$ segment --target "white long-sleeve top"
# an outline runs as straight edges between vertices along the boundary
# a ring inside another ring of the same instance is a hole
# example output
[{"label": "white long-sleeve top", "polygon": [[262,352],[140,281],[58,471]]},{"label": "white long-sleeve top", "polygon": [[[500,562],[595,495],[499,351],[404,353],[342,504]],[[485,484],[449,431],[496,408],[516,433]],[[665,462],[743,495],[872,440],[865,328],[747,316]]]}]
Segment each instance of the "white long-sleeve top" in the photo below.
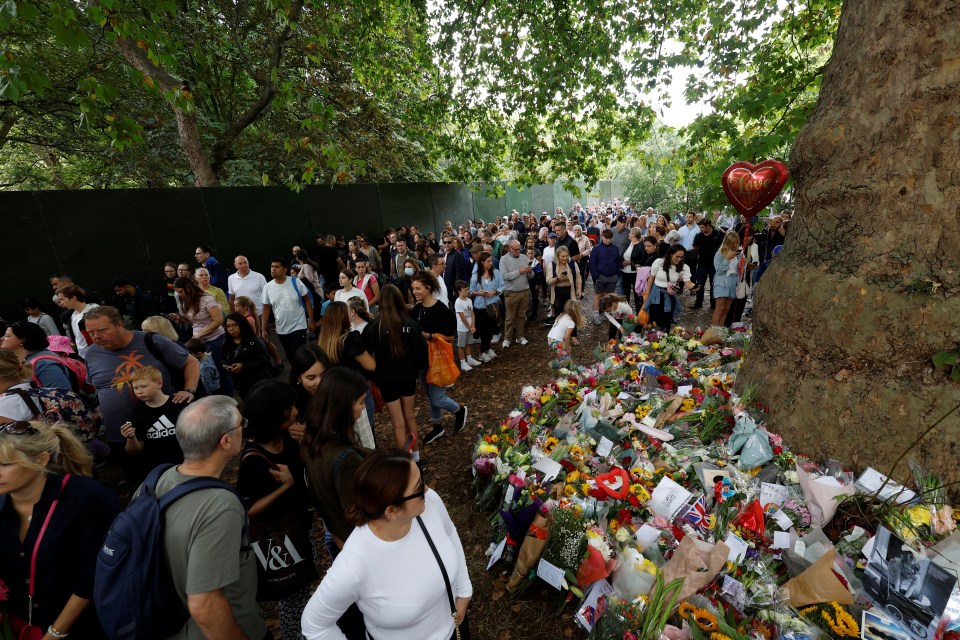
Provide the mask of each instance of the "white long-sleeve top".
[{"label": "white long-sleeve top", "polygon": [[[389,542],[380,539],[365,525],[357,528],[351,533],[339,555],[306,606],[302,616],[302,631],[307,640],[344,640],[345,636],[335,624],[350,605],[356,602],[364,617],[364,622],[371,637],[395,640],[449,640],[454,626],[445,585],[439,566],[419,525],[414,521],[408,534],[401,540]],[[472,589],[459,536],[439,496],[429,488],[425,495],[425,510],[421,517],[435,544],[449,576],[454,598],[472,596]]]}]

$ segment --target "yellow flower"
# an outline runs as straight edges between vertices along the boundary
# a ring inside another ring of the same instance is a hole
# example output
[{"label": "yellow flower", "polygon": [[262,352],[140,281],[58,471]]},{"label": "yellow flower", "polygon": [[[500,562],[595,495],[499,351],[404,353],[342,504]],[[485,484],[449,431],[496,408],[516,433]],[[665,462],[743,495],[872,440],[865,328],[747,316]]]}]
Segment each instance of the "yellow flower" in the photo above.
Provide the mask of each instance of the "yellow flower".
[{"label": "yellow flower", "polygon": [[572,497],[576,494],[576,487],[570,484],[566,484],[564,488],[564,494],[567,498]]},{"label": "yellow flower", "polygon": [[580,488],[582,493],[585,495],[588,494],[592,487],[588,484],[590,483],[583,482],[585,483],[582,483]]},{"label": "yellow flower", "polygon": [[923,525],[930,526],[931,522],[931,513],[929,508],[925,506],[913,506],[905,510],[911,524],[915,526],[921,526]]},{"label": "yellow flower", "polygon": [[651,346],[655,349],[659,349],[659,345],[660,346],[658,342],[653,342]]},{"label": "yellow flower", "polygon": [[581,462],[584,458],[584,454],[582,449],[579,445],[575,445],[570,448],[569,454],[571,459],[576,462]]},{"label": "yellow flower", "polygon": [[546,403],[550,400],[550,396],[545,394],[540,397],[540,401],[542,405]]},{"label": "yellow flower", "polygon": [[572,471],[567,474],[566,478],[566,482],[570,484],[576,484],[580,479],[580,474],[576,471]]},{"label": "yellow flower", "polygon": [[609,527],[611,532],[615,533],[619,529],[620,525],[619,521],[615,519],[609,521]]},{"label": "yellow flower", "polygon": [[555,448],[559,444],[559,440],[555,437],[547,437],[543,450],[545,454],[549,455]]}]

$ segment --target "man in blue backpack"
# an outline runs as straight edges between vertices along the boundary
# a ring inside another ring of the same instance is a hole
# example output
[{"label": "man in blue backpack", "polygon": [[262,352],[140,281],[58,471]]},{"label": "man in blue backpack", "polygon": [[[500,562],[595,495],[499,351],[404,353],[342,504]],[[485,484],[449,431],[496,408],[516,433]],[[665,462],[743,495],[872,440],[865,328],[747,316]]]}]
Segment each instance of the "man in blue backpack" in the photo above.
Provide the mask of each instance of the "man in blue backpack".
[{"label": "man in blue backpack", "polygon": [[[171,505],[164,514],[163,557],[173,579],[174,588],[191,616],[175,638],[186,640],[206,638],[245,638],[261,640],[268,635],[255,598],[257,587],[257,560],[245,537],[245,511],[237,496],[229,490],[213,488],[187,494]],[[156,489],[158,497],[179,485],[198,477],[219,478],[230,459],[236,457],[241,451],[244,423],[233,398],[224,396],[211,396],[192,403],[182,412],[177,422],[177,438],[184,454],[184,463],[167,471],[159,479]]]}]

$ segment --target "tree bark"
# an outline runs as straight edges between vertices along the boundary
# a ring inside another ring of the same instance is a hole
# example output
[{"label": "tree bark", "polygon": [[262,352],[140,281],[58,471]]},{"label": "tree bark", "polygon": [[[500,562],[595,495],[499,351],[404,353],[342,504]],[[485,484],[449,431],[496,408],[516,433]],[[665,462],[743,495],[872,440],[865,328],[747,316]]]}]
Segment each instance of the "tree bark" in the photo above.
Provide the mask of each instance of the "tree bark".
[{"label": "tree bark", "polygon": [[[195,109],[187,109],[173,104],[172,106],[177,124],[181,147],[194,175],[196,187],[217,187],[219,182],[204,149],[197,122]],[[139,48],[134,40],[129,38],[117,38],[117,44],[122,54],[129,64],[154,81],[163,92],[173,91],[182,88],[182,83],[168,72],[156,66],[148,57],[145,51]]]},{"label": "tree bark", "polygon": [[[785,249],[767,271],[757,289],[753,341],[738,381],[741,388],[754,383],[759,389],[759,399],[770,407],[770,429],[783,435],[794,450],[818,457],[834,457],[860,468],[872,465],[883,473],[924,429],[960,402],[960,387],[930,363],[934,354],[960,346],[960,4],[955,0],[848,0],[844,7],[832,57],[825,72],[818,104],[797,139],[789,160],[795,183],[797,216],[791,221]],[[930,465],[948,481],[960,481],[960,420],[955,414],[916,446],[892,475],[904,479],[910,459]]]}]

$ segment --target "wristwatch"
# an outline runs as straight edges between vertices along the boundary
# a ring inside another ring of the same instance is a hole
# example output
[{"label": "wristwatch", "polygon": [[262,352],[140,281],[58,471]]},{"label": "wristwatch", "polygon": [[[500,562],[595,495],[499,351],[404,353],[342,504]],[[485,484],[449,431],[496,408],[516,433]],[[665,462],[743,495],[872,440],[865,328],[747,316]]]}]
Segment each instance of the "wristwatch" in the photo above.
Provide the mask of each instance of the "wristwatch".
[{"label": "wristwatch", "polygon": [[186,388],[182,391],[192,394],[190,395],[195,395],[196,393],[196,388]]}]

